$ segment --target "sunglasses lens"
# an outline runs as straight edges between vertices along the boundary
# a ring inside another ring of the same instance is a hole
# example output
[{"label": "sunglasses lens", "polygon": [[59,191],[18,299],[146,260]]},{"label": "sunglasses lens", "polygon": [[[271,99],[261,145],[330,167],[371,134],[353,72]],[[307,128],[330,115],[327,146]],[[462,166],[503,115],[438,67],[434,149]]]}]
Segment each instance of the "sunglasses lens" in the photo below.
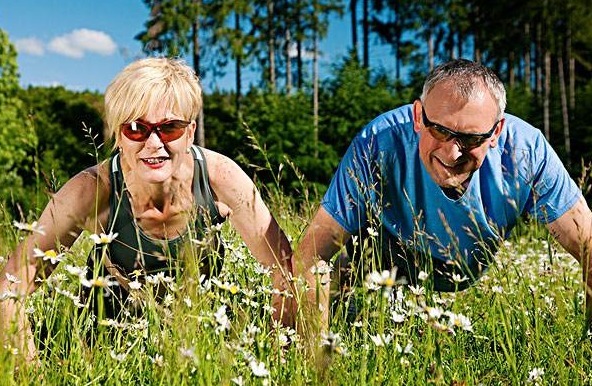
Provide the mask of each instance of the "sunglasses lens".
[{"label": "sunglasses lens", "polygon": [[121,126],[121,131],[124,136],[133,141],[140,142],[146,141],[151,135],[152,131],[156,131],[157,134],[162,142],[169,142],[178,139],[184,134],[184,130],[190,123],[190,122],[179,120],[171,120],[152,125],[138,121],[126,123]]},{"label": "sunglasses lens", "polygon": [[451,135],[447,132],[443,130],[439,127],[436,125],[432,126],[429,126],[428,128],[432,137],[439,141],[448,141]]},{"label": "sunglasses lens", "polygon": [[137,121],[127,123],[122,126],[122,133],[129,139],[133,141],[139,141],[137,142],[145,141],[151,133],[151,129],[146,125]]},{"label": "sunglasses lens", "polygon": [[184,129],[188,126],[189,122],[178,120],[172,120],[159,124],[159,128],[160,136],[163,142],[167,142],[175,140],[181,137],[184,133]]}]

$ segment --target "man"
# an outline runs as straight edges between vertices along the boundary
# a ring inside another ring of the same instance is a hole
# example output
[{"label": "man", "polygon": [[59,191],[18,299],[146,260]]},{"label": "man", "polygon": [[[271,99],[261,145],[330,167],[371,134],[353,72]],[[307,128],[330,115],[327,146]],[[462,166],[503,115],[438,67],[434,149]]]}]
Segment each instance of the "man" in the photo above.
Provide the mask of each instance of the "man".
[{"label": "man", "polygon": [[[465,60],[453,60],[434,69],[426,79],[421,97],[412,104],[388,112],[374,119],[355,137],[340,164],[319,209],[302,239],[297,251],[296,272],[305,277],[309,285],[308,304],[321,306],[324,325],[328,320],[328,292],[324,280],[319,281],[317,265],[332,258],[346,243],[352,270],[397,268],[397,276],[405,276],[410,283],[417,283],[420,272],[428,273],[427,283],[437,291],[453,291],[466,288],[479,278],[505,238],[524,215],[529,216],[546,225],[553,235],[582,265],[587,289],[587,306],[591,307],[592,214],[581,192],[539,130],[516,117],[504,113],[506,98],[504,86],[493,72],[480,64]],[[373,254],[376,250],[380,260],[364,258]]]}]

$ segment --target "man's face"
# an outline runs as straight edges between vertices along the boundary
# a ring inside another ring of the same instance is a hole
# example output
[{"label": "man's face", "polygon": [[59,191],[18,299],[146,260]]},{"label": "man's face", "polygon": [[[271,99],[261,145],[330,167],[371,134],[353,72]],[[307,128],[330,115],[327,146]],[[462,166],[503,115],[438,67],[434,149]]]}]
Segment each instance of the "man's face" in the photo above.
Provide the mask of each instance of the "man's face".
[{"label": "man's face", "polygon": [[464,191],[472,173],[480,167],[490,147],[495,147],[503,126],[504,120],[497,122],[498,110],[495,101],[483,86],[483,91],[468,101],[463,100],[456,95],[449,83],[442,83],[435,86],[424,100],[423,104],[419,101],[414,102],[414,129],[420,134],[419,147],[419,154],[424,166],[434,181],[442,188],[459,189]]}]

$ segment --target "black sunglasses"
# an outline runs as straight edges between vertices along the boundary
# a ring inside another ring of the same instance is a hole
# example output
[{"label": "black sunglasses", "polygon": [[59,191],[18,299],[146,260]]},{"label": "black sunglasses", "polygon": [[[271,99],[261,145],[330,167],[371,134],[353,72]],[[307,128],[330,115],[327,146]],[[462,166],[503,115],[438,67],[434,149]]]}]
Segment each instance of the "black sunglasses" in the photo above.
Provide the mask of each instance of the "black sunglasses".
[{"label": "black sunglasses", "polygon": [[425,110],[422,104],[422,114],[423,124],[429,131],[432,136],[437,140],[442,142],[446,142],[454,138],[463,149],[472,149],[480,146],[488,140],[493,135],[496,128],[500,121],[496,121],[491,129],[486,133],[479,134],[471,133],[462,133],[446,128],[446,127],[431,121],[427,117]]}]

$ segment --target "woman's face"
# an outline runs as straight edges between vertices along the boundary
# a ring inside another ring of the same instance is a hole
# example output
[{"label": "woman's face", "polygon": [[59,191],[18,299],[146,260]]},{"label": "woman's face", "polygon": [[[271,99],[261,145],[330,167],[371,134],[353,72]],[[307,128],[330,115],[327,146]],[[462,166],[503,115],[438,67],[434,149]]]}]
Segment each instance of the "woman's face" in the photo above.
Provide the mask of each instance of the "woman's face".
[{"label": "woman's face", "polygon": [[[156,130],[152,130],[147,139],[143,141],[134,141],[127,137],[124,132],[120,132],[120,147],[122,162],[127,168],[128,173],[133,173],[134,177],[144,182],[157,184],[169,181],[180,168],[187,153],[187,149],[193,144],[195,128],[195,121],[191,121],[185,128],[180,129],[184,133],[178,138],[165,143]],[[185,120],[180,116],[175,114],[163,105],[150,110],[150,112],[138,120],[152,125],[171,120]]]}]

